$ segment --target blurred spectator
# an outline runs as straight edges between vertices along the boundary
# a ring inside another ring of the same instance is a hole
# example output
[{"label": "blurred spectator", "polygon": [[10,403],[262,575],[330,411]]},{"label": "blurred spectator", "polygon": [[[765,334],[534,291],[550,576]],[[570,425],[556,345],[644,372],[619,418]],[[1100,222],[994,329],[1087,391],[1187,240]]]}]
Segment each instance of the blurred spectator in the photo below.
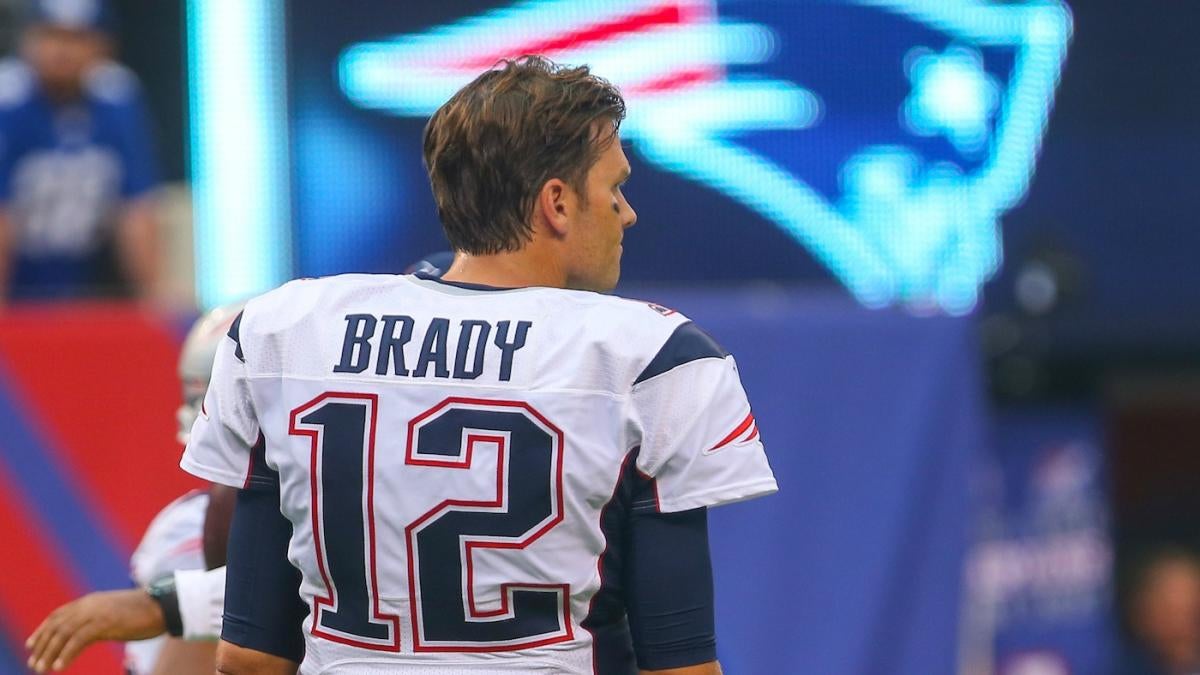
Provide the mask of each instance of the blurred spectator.
[{"label": "blurred spectator", "polygon": [[138,82],[131,72],[111,60],[111,15],[103,0],[37,0],[32,4],[31,21],[21,35],[19,57],[0,61],[0,300],[143,294],[151,289],[158,275],[157,225],[149,196],[158,181]]},{"label": "blurred spectator", "polygon": [[1200,673],[1200,559],[1191,553],[1179,550],[1167,550],[1151,555],[1133,578],[1127,606],[1129,625],[1138,645],[1123,662],[1121,675],[1192,675]]}]

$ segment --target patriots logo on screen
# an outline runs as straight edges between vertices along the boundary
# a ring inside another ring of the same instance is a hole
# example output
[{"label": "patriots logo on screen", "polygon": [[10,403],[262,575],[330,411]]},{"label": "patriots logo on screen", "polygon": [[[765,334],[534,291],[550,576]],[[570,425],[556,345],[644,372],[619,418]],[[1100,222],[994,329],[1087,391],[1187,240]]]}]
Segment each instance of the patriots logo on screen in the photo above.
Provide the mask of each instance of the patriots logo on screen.
[{"label": "patriots logo on screen", "polygon": [[1002,258],[999,218],[1023,198],[1029,187],[1073,27],[1068,9],[1058,0],[825,0],[793,3],[717,2],[710,0],[532,0],[422,32],[353,45],[341,54],[338,72],[343,93],[358,106],[403,116],[428,117],[459,88],[501,58],[536,52],[568,65],[585,63],[620,87],[630,106],[623,134],[643,160],[728,196],[768,220],[813,254],[863,303],[872,306],[900,303],[961,313],[975,305],[981,285],[996,271]]}]

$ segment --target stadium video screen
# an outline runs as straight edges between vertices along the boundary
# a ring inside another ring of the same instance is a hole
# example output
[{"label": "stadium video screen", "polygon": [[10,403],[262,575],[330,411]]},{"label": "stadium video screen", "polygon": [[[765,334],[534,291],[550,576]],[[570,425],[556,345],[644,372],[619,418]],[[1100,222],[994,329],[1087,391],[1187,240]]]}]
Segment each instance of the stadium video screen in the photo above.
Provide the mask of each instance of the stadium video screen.
[{"label": "stadium video screen", "polygon": [[456,0],[436,3],[295,0],[286,7],[287,119],[289,200],[294,277],[352,271],[396,271],[421,255],[446,248],[421,162],[420,136],[425,121],[455,90],[503,57],[538,52],[566,65],[585,63],[622,88],[630,111],[621,131],[634,172],[625,192],[640,218],[626,239],[623,280],[631,282],[707,282],[745,279],[834,280],[867,305],[902,303],[965,312],[1001,262],[1001,219],[1029,190],[1070,37],[1071,17],[1063,4],[1013,4],[908,0],[719,1],[713,0],[529,0],[515,3]]}]

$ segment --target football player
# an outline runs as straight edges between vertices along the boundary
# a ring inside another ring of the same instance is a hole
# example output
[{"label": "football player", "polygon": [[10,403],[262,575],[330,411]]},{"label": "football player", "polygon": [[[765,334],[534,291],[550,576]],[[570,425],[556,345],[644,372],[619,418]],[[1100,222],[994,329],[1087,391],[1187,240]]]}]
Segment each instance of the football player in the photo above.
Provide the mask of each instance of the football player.
[{"label": "football player", "polygon": [[0,305],[10,299],[28,300],[69,297],[151,295],[161,276],[155,194],[159,181],[141,87],[134,73],[111,59],[115,51],[113,12],[107,0],[35,0],[25,3],[4,3],[7,7],[28,5],[31,20],[21,33],[19,57],[0,60]]},{"label": "football player", "polygon": [[[132,675],[210,673],[214,670],[215,639],[219,634],[224,591],[224,555],[234,490],[214,485],[208,492],[194,491],[170,503],[154,518],[131,558],[131,575],[138,588],[90,593],[53,611],[28,639],[29,666],[40,672],[66,668],[88,645],[101,640],[130,641],[126,646],[126,667]],[[215,351],[243,304],[237,303],[208,312],[192,326],[181,350],[179,370],[184,400],[177,413],[180,443],[185,443],[208,387]],[[187,642],[167,638],[171,636],[207,642]]]},{"label": "football player", "polygon": [[[218,349],[213,379],[181,464],[196,476],[239,489],[229,542],[226,604],[217,666],[224,673],[520,673],[713,675],[718,672],[706,508],[772,493],[777,489],[733,358],[689,319],[664,307],[604,295],[617,284],[624,232],[637,218],[621,190],[631,171],[618,138],[625,105],[619,91],[584,67],[561,67],[537,56],[505,61],[464,87],[434,114],[424,132],[424,156],[440,218],[456,257],[446,276],[358,274],[292,282],[249,302]],[[278,590],[292,583],[303,602],[282,601]]]},{"label": "football player", "polygon": [[[105,640],[126,641],[126,667],[131,675],[204,673],[211,674],[214,669],[215,640],[219,637],[224,597],[225,571],[224,564],[234,489],[215,484],[206,492],[196,490],[170,503],[152,521],[131,559],[132,578],[139,588],[89,593],[54,610],[26,642],[31,653],[27,664],[39,672],[66,668],[92,643]],[[210,311],[192,326],[181,350],[178,370],[184,400],[177,411],[178,441],[185,445],[210,381],[215,351],[243,304],[235,303]],[[453,260],[453,254],[439,251],[411,264],[405,272],[441,276]]]}]

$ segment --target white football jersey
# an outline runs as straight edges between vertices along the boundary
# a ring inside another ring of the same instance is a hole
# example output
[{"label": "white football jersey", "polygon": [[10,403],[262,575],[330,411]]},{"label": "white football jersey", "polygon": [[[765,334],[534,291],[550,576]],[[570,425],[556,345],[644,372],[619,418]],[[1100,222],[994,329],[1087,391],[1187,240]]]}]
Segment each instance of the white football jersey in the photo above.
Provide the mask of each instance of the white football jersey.
[{"label": "white football jersey", "polygon": [[[294,282],[251,301],[218,351],[210,388],[181,465],[191,473],[229,486],[249,487],[278,473],[282,513],[294,524],[288,557],[302,573],[301,597],[309,607],[303,673],[592,673],[605,658],[607,635],[625,619],[603,598],[611,567],[603,563],[622,543],[607,536],[606,524],[626,509],[688,510],[756,497],[777,490],[734,360],[685,317],[658,305],[587,292],[547,288],[495,289],[414,276],[348,275]],[[621,502],[621,486],[634,479],[651,487],[638,502]]]}]

